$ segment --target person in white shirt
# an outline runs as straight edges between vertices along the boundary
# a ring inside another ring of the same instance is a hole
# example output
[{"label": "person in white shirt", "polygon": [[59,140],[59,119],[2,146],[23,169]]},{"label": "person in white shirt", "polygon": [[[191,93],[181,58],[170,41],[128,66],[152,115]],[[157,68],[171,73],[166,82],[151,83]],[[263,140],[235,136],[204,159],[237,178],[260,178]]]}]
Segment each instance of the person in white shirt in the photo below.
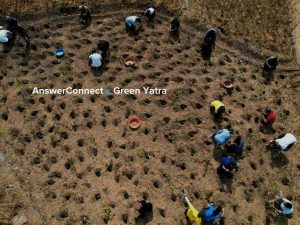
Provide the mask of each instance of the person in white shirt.
[{"label": "person in white shirt", "polygon": [[101,68],[102,64],[102,58],[100,54],[95,51],[97,50],[93,50],[91,55],[89,57],[89,65],[93,68],[97,69]]},{"label": "person in white shirt", "polygon": [[140,18],[137,16],[130,16],[128,17],[127,17],[125,21],[125,25],[127,32],[134,32],[139,30],[140,29],[142,24],[141,23],[141,18]]},{"label": "person in white shirt", "polygon": [[0,27],[0,43],[6,44],[13,40],[13,33],[8,30],[5,30],[1,25]]},{"label": "person in white shirt", "polygon": [[287,151],[297,143],[297,139],[296,138],[293,134],[289,133],[286,133],[279,136],[279,137],[272,142],[274,148],[281,151]]},{"label": "person in white shirt", "polygon": [[149,22],[153,22],[153,21],[155,17],[155,15],[156,13],[154,8],[148,8],[145,12],[145,16],[148,21]]},{"label": "person in white shirt", "polygon": [[287,199],[282,197],[278,195],[276,195],[275,205],[276,212],[285,216],[288,218],[292,218],[293,214],[294,211],[292,202]]}]

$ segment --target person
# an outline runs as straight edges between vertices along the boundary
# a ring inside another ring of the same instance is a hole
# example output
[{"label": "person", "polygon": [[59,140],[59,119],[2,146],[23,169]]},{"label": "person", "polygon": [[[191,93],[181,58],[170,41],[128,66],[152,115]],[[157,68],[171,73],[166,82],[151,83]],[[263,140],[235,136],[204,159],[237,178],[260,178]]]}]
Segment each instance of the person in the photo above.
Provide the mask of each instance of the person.
[{"label": "person", "polygon": [[5,44],[6,44],[12,41],[13,39],[13,33],[11,31],[4,29],[1,25],[0,27],[0,43]]},{"label": "person", "polygon": [[224,213],[224,209],[220,206],[216,207],[213,202],[208,207],[204,208],[199,214],[199,218],[200,216],[204,222],[209,223],[213,222],[219,219],[222,219]]},{"label": "person", "polygon": [[12,16],[6,16],[5,19],[7,25],[7,29],[14,33],[15,34],[17,32],[18,22],[16,18]]},{"label": "person", "polygon": [[180,22],[177,18],[175,18],[171,21],[170,28],[170,33],[174,35],[175,35],[179,34]]},{"label": "person", "polygon": [[154,8],[148,8],[145,12],[145,16],[148,22],[153,22],[153,21],[155,17],[156,13]]},{"label": "person", "polygon": [[269,124],[273,124],[275,122],[276,118],[276,112],[272,110],[269,108],[268,107],[265,111],[265,113],[263,113],[263,116],[262,123],[266,125]]},{"label": "person", "polygon": [[127,17],[125,21],[125,25],[127,32],[135,32],[139,30],[141,28],[142,24],[141,18],[140,18],[137,16],[131,16]]},{"label": "person", "polygon": [[19,34],[22,39],[24,39],[27,44],[30,44],[30,38],[28,34],[27,33],[24,28],[18,25],[18,22],[16,18],[11,16],[6,16],[5,19],[7,25],[7,29],[11,31],[13,33],[13,37],[15,40],[16,35]]},{"label": "person", "polygon": [[105,40],[101,40],[97,45],[97,49],[101,51],[101,55],[104,60],[108,61],[109,59],[110,54],[109,49],[109,42]]},{"label": "person", "polygon": [[287,199],[282,197],[278,195],[275,195],[276,199],[274,203],[275,208],[276,212],[280,214],[285,216],[290,219],[291,218],[293,217],[293,211],[294,211],[292,202]]},{"label": "person", "polygon": [[297,142],[297,140],[295,136],[293,134],[289,133],[284,133],[286,134],[279,135],[278,138],[271,142],[272,147],[273,147],[277,150],[283,151],[287,151],[293,147]]},{"label": "person", "polygon": [[213,111],[214,116],[216,119],[220,119],[222,116],[222,115],[225,111],[225,106],[222,102],[218,100],[213,100],[215,101],[211,102],[210,109],[212,113]]},{"label": "person", "polygon": [[215,48],[215,44],[217,36],[217,31],[215,29],[211,28],[205,33],[204,40],[201,46],[201,51],[202,55],[206,57],[210,57],[213,49]]},{"label": "person", "polygon": [[146,219],[149,223],[148,218],[150,215],[150,218],[153,213],[153,206],[151,202],[148,201],[150,200],[143,200],[141,201],[136,201],[134,204],[134,210],[138,212],[139,214],[139,215],[136,219],[136,221],[141,221],[145,222]]},{"label": "person", "polygon": [[225,151],[231,153],[235,154],[236,155],[241,156],[243,151],[244,143],[244,142],[241,136],[239,136],[241,135],[237,136],[233,143],[234,144],[226,144],[225,147]]},{"label": "person", "polygon": [[237,163],[235,159],[233,157],[225,155],[222,155],[220,158],[220,165],[217,170],[217,174],[218,174],[223,177],[230,178],[234,177],[233,176],[233,170],[237,171],[238,169]]},{"label": "person", "polygon": [[96,69],[97,69],[101,68],[102,64],[102,59],[101,55],[97,53],[95,49],[93,49],[92,53],[89,57],[89,65]]},{"label": "person", "polygon": [[199,213],[197,209],[195,208],[194,207],[189,200],[186,193],[184,192],[183,191],[183,196],[185,200],[188,205],[188,209],[186,211],[186,215],[193,225],[201,225],[202,221],[201,217],[199,217]]},{"label": "person", "polygon": [[276,68],[278,64],[278,60],[276,56],[269,56],[271,57],[267,58],[265,62],[262,67],[263,67],[264,70],[268,71],[272,71],[276,70]]},{"label": "person", "polygon": [[213,139],[215,144],[218,145],[222,145],[226,143],[227,143],[227,141],[231,138],[232,130],[233,129],[221,129],[223,130],[219,130],[213,133],[211,136]]},{"label": "person", "polygon": [[86,6],[79,5],[80,16],[79,14],[80,22],[81,24],[85,24],[92,19],[91,14],[91,13],[90,9]]}]

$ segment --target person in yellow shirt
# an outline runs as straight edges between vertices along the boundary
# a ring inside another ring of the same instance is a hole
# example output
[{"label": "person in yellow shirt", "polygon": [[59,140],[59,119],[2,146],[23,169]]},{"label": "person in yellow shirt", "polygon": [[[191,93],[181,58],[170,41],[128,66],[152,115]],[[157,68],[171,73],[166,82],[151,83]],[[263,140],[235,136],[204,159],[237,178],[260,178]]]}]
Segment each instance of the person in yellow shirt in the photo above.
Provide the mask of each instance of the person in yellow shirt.
[{"label": "person in yellow shirt", "polygon": [[201,225],[202,221],[202,219],[197,215],[199,215],[199,211],[195,208],[193,206],[187,197],[187,194],[184,192],[183,191],[183,196],[188,205],[189,208],[188,209],[186,212],[186,214],[188,218],[191,222],[194,225]]},{"label": "person in yellow shirt", "polygon": [[213,114],[215,118],[216,119],[220,119],[222,117],[222,113],[226,112],[225,111],[225,107],[224,105],[221,101],[217,100],[213,100],[215,101],[211,102],[210,109]]}]

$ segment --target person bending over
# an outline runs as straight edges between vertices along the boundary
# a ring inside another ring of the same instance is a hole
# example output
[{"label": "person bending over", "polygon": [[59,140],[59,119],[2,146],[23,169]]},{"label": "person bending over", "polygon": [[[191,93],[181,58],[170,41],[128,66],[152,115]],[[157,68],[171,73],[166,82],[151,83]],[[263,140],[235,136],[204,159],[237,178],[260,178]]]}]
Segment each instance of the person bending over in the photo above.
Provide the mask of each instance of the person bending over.
[{"label": "person bending over", "polygon": [[147,21],[152,23],[154,20],[156,13],[154,8],[148,8],[145,12],[144,14],[147,20]]},{"label": "person bending over", "polygon": [[142,23],[141,18],[140,18],[137,16],[131,16],[127,17],[125,21],[125,25],[127,32],[135,32],[139,31],[142,25]]},{"label": "person bending over", "polygon": [[92,53],[89,57],[89,64],[92,68],[96,69],[100,69],[102,65],[102,58],[100,54],[96,52],[95,48],[93,51],[92,49]]}]

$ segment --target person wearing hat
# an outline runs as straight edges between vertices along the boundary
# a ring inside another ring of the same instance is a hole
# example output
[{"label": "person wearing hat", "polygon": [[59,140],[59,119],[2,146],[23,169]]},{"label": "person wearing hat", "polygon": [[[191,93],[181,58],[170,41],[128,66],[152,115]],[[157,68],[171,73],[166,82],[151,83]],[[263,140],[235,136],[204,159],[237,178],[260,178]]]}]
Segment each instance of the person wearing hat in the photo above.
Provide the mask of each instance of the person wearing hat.
[{"label": "person wearing hat", "polygon": [[277,138],[270,142],[271,147],[272,147],[276,150],[283,151],[287,151],[293,147],[297,142],[297,140],[295,136],[293,134],[289,133],[284,133],[286,134],[279,135],[278,138]]},{"label": "person wearing hat", "polygon": [[92,53],[89,57],[89,64],[92,68],[96,69],[100,69],[102,65],[102,58],[100,54],[96,52],[95,48],[94,50],[93,48]]},{"label": "person wearing hat", "polygon": [[211,102],[210,107],[210,109],[213,114],[215,118],[215,119],[219,119],[223,116],[222,115],[225,111],[225,106],[222,102],[218,100],[213,100],[215,101]]},{"label": "person wearing hat", "polygon": [[148,22],[153,22],[153,21],[155,17],[156,13],[154,8],[148,8],[145,12],[144,14]]},{"label": "person wearing hat", "polygon": [[205,33],[204,40],[201,46],[201,51],[202,55],[206,57],[210,57],[213,49],[215,48],[215,44],[217,36],[217,31],[215,29],[211,28]]},{"label": "person wearing hat", "polygon": [[275,56],[271,56],[269,57],[268,57],[262,67],[265,71],[271,71],[269,72],[276,70],[276,68],[278,64],[278,58]]},{"label": "person wearing hat", "polygon": [[263,116],[262,123],[266,125],[267,124],[273,124],[275,122],[276,118],[276,112],[269,108],[268,107],[265,111],[265,113],[263,113]]},{"label": "person wearing hat", "polygon": [[219,130],[215,132],[211,135],[211,137],[216,145],[218,146],[221,145],[226,144],[231,137],[232,131],[233,133],[232,129],[221,129],[223,130]]},{"label": "person wearing hat", "polygon": [[170,34],[174,35],[178,35],[179,34],[180,22],[177,18],[175,18],[171,21],[170,26]]},{"label": "person wearing hat", "polygon": [[130,16],[125,19],[125,25],[127,32],[135,32],[139,30],[141,28],[142,24],[141,18],[137,16]]},{"label": "person wearing hat", "polygon": [[92,19],[91,17],[91,13],[90,9],[86,6],[80,5],[79,6],[80,16],[79,14],[80,22],[81,24],[85,24]]}]

